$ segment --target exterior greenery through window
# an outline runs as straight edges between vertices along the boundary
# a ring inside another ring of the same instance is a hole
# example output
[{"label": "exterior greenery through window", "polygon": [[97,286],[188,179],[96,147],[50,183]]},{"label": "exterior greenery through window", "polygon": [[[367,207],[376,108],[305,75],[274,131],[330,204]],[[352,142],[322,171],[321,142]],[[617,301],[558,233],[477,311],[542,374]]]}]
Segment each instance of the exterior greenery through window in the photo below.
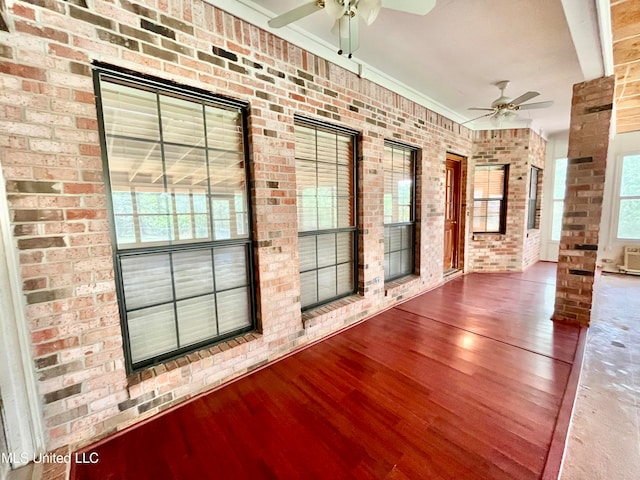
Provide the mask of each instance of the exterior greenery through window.
[{"label": "exterior greenery through window", "polygon": [[253,298],[245,139],[245,114],[243,105],[167,85],[98,69],[95,76],[101,115],[101,128],[106,176],[110,194],[117,281],[127,360],[129,369],[141,368],[253,329],[255,316]]},{"label": "exterior greenery through window", "polygon": [[508,165],[480,165],[475,167],[474,182],[473,233],[505,233],[506,225],[506,200],[508,173]]},{"label": "exterior greenery through window", "polygon": [[568,158],[560,158],[555,161],[554,183],[553,194],[553,206],[552,221],[551,240],[556,241],[560,240],[562,228],[562,222],[566,185]]},{"label": "exterior greenery through window", "polygon": [[640,155],[629,155],[623,157],[620,190],[619,210],[617,234],[617,238],[639,240],[640,238]]},{"label": "exterior greenery through window", "polygon": [[415,176],[415,164],[416,150],[408,147],[390,142],[386,142],[384,158],[384,255],[385,281],[405,276],[414,272],[415,202],[414,192]]},{"label": "exterior greenery through window", "polygon": [[302,309],[308,309],[355,292],[356,286],[355,268],[356,264],[355,187],[355,132],[335,128],[301,119],[296,119],[295,132],[295,145],[301,293]]},{"label": "exterior greenery through window", "polygon": [[539,184],[540,169],[531,166],[529,187],[528,204],[528,210],[527,229],[535,229],[539,228],[539,214],[540,210],[539,193],[540,182]]}]

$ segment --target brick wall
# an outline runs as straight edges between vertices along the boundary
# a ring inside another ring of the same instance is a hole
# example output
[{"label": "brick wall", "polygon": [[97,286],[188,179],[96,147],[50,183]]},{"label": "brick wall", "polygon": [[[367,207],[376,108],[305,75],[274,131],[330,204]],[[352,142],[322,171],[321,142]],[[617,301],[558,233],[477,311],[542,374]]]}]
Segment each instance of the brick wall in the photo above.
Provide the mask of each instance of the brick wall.
[{"label": "brick wall", "polygon": [[[7,179],[15,244],[19,252],[28,323],[32,336],[34,364],[38,376],[49,448],[67,444],[83,444],[153,414],[255,368],[406,297],[442,282],[443,176],[446,150],[468,156],[471,144],[471,132],[426,109],[200,1],[148,2],[71,2],[40,0],[28,2],[7,2],[5,18],[10,33],[1,35],[0,83],[2,168]],[[258,283],[259,331],[128,376],[125,370],[115,290],[91,67],[95,60],[227,95],[250,103],[249,127]],[[362,133],[359,164],[360,294],[301,316],[299,300],[293,123],[295,113],[355,128]],[[417,277],[385,289],[383,278],[382,177],[381,160],[385,137],[421,147],[418,236],[421,242]]]},{"label": "brick wall", "polygon": [[[28,327],[32,336],[33,366],[37,373],[49,448],[87,443],[150,416],[253,369],[442,282],[445,152],[468,156],[472,153],[472,132],[427,109],[198,0],[154,1],[8,0],[3,17],[10,33],[0,32],[0,132],[1,164],[7,183],[15,247],[19,254]],[[126,374],[116,295],[91,65],[94,60],[232,97],[250,103],[249,128],[257,279],[259,330],[135,374]],[[293,120],[296,113],[361,131],[359,150],[359,294],[301,315],[299,276]],[[383,198],[382,158],[385,138],[420,147],[418,166],[417,275],[384,285]],[[479,161],[492,144],[494,158],[520,162],[532,134],[526,130],[500,133],[497,138],[479,136],[473,155]],[[484,246],[488,254],[500,256],[501,269],[513,269],[511,255],[521,263],[522,235],[509,234],[500,247]],[[475,246],[472,266],[482,271],[481,247]],[[524,209],[513,222],[521,225]]]},{"label": "brick wall", "polygon": [[527,220],[529,213],[529,205],[526,201],[523,241],[523,270],[540,260],[541,245],[540,214],[542,210],[543,194],[543,190],[542,186],[545,173],[546,146],[547,142],[540,136],[532,132],[530,138],[528,162],[529,166],[526,179],[527,197],[530,181],[531,167],[535,167],[539,169],[538,176],[537,201],[538,209],[536,213],[536,228],[532,229],[527,229]]},{"label": "brick wall", "polygon": [[530,172],[531,166],[544,167],[546,141],[531,129],[517,129],[515,130],[492,130],[475,132],[472,155],[469,162],[469,195],[467,201],[470,206],[471,215],[473,215],[473,170],[476,165],[509,164],[509,173],[507,191],[507,212],[506,229],[504,234],[473,234],[471,225],[467,250],[469,271],[521,271],[539,259],[540,243],[539,230],[527,230],[528,195]]},{"label": "brick wall", "polygon": [[606,163],[611,127],[615,78],[610,76],[574,85],[569,140],[566,195],[564,205],[563,222],[559,250],[556,298],[553,320],[588,326],[590,321],[604,187]]}]

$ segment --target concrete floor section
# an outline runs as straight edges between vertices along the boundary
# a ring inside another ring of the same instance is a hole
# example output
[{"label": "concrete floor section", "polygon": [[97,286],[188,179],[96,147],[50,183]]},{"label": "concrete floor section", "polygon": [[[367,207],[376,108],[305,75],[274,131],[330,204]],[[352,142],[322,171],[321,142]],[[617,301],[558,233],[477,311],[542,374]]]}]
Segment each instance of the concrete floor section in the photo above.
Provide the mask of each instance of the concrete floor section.
[{"label": "concrete floor section", "polygon": [[564,462],[560,476],[561,480],[637,480],[640,476],[640,277],[615,274],[602,274],[597,281],[592,321],[589,331],[580,384],[576,400]]}]

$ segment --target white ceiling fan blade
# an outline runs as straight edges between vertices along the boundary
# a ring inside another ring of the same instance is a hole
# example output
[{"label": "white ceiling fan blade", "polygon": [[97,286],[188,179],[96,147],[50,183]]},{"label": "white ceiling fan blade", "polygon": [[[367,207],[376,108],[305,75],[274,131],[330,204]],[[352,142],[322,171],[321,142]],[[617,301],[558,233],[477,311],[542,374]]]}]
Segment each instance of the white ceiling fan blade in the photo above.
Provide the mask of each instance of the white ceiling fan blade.
[{"label": "white ceiling fan blade", "polygon": [[305,17],[323,8],[322,4],[316,0],[309,2],[282,14],[268,21],[268,25],[273,28],[280,28]]},{"label": "white ceiling fan blade", "polygon": [[367,25],[371,25],[377,17],[380,11],[382,3],[382,0],[360,0],[357,4],[357,12],[360,17],[364,20]]},{"label": "white ceiling fan blade", "polygon": [[492,112],[487,114],[486,114],[466,121],[462,123],[461,124],[461,125],[465,125],[466,124],[482,118],[484,118],[495,114]]},{"label": "white ceiling fan blade", "polygon": [[474,107],[470,107],[472,108],[468,108],[468,110],[481,111],[490,111],[492,112],[496,110],[495,108],[486,108]]},{"label": "white ceiling fan blade", "polygon": [[528,104],[521,105],[519,106],[519,110],[525,110],[536,109],[547,108],[553,105],[554,101],[546,101],[544,102],[539,102]]},{"label": "white ceiling fan blade", "polygon": [[418,15],[425,15],[431,11],[436,5],[436,0],[382,0],[382,7]]},{"label": "white ceiling fan blade", "polygon": [[530,91],[518,97],[510,102],[508,103],[515,105],[519,105],[527,101],[540,95],[538,92]]}]

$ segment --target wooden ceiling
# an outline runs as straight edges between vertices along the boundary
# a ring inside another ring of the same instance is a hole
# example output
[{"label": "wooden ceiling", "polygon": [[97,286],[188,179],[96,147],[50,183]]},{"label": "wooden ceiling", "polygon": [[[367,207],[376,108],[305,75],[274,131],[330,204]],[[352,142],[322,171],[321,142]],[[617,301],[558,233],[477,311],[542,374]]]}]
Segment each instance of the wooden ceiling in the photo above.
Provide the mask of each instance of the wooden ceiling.
[{"label": "wooden ceiling", "polygon": [[612,22],[614,66],[616,78],[616,93],[615,91],[617,133],[640,131],[640,0],[611,0],[611,16]]}]

